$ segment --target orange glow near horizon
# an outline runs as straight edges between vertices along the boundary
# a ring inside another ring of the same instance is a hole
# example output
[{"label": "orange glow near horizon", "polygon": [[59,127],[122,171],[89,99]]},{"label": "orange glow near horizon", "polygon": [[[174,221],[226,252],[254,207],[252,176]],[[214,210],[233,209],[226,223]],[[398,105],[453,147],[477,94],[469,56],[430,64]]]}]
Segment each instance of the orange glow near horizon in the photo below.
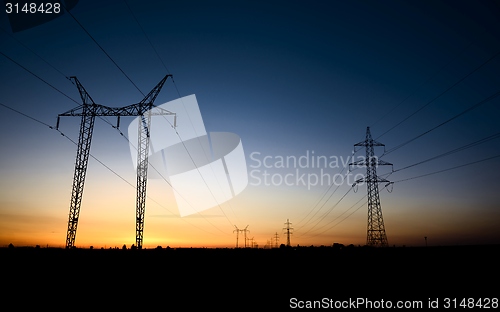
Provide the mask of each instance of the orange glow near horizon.
[{"label": "orange glow near horizon", "polygon": [[[499,231],[493,221],[496,216],[484,217],[480,223],[461,229],[457,228],[457,224],[466,224],[468,213],[458,214],[448,217],[448,222],[433,222],[408,209],[402,209],[406,215],[402,216],[388,204],[384,216],[389,245],[424,246],[424,236],[428,236],[429,245],[496,243],[487,239],[487,235],[498,235]],[[156,215],[153,207],[149,209],[153,212],[145,217],[144,248],[167,247],[179,247],[234,248],[236,243],[236,235],[224,217],[189,217],[184,220],[178,216]],[[11,243],[17,246],[36,246],[64,247],[65,243],[67,223],[66,215],[44,214],[35,212],[31,214],[9,214],[3,213],[0,217],[0,246],[6,246]],[[135,223],[133,210],[117,219],[115,208],[108,206],[108,213],[99,213],[92,208],[82,207],[81,219],[79,224],[76,242],[76,247],[87,248],[91,246],[95,248],[120,248],[125,244],[129,249],[135,242]],[[304,235],[304,231],[297,231],[291,237],[292,246],[301,245],[301,246],[320,245],[330,246],[334,243],[364,245],[366,237],[366,207],[331,230],[318,235],[313,231]],[[271,226],[255,218],[250,222],[248,238],[252,238],[262,248],[266,246],[276,231],[279,236],[279,244],[286,243],[286,237],[281,230],[283,225]],[[244,235],[240,232],[239,247],[244,246]],[[247,224],[242,224],[238,227],[242,229]],[[208,213],[216,214],[209,209]],[[485,234],[483,239],[480,233]]]},{"label": "orange glow near horizon", "polygon": [[[290,188],[248,186],[243,192],[228,202],[205,211],[201,214],[183,217],[179,216],[171,189],[161,180],[151,180],[148,184],[148,193],[144,237],[144,248],[154,248],[158,246],[182,247],[233,248],[236,244],[235,225],[242,229],[249,225],[249,235],[259,247],[265,247],[277,231],[280,244],[287,242],[283,231],[284,223],[289,218],[294,230],[291,239],[292,246],[330,246],[334,243],[364,245],[366,241],[366,204],[356,202],[364,196],[364,190],[343,201],[341,205],[332,209],[333,204],[326,205],[313,217],[314,213],[307,214],[321,196],[321,191],[302,191]],[[500,235],[496,220],[500,219],[500,213],[493,207],[476,207],[470,210],[468,205],[452,198],[423,198],[383,193],[381,197],[384,219],[389,245],[423,246],[427,236],[429,246],[467,244],[496,244]],[[46,183],[44,174],[38,173],[26,182],[14,174],[11,178],[16,182],[0,188],[0,246],[6,246],[11,243],[17,246],[39,246],[65,247],[71,180],[71,167],[69,172]],[[111,248],[135,245],[135,190],[107,172],[99,172],[99,168],[94,163],[89,172],[82,203],[76,241],[76,247]],[[23,196],[26,186],[34,190],[29,196]],[[239,247],[244,246],[244,235],[240,232]],[[316,225],[326,212],[326,217]],[[132,181],[133,171],[128,178]]]}]

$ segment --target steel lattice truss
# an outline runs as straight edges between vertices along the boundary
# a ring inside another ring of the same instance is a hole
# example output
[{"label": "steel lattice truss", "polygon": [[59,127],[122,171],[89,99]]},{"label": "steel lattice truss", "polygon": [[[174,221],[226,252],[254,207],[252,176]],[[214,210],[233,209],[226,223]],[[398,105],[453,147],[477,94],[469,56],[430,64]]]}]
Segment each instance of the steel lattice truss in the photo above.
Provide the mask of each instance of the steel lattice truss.
[{"label": "steel lattice truss", "polygon": [[137,167],[137,186],[136,209],[136,244],[137,248],[142,248],[143,242],[144,221],[146,198],[148,159],[151,118],[154,115],[174,115],[174,127],[175,125],[175,113],[154,106],[154,102],[164,84],[168,77],[172,77],[172,75],[166,75],[151,91],[143,100],[139,103],[117,108],[109,107],[95,103],[76,77],[71,77],[79,91],[83,104],[64,113],[58,115],[57,128],[59,127],[59,118],[62,116],[82,116],[78,144],[69,214],[69,216],[66,244],[66,248],[71,248],[75,247],[76,234],[82,199],[86,173],[87,168],[95,117],[100,116],[113,116],[117,117],[117,127],[119,127],[120,116],[140,116],[140,120],[138,124]]},{"label": "steel lattice truss", "polygon": [[372,139],[370,128],[367,126],[366,136],[366,140],[353,145],[356,146],[364,146],[366,149],[366,159],[349,164],[351,165],[366,166],[366,176],[362,179],[356,181],[356,183],[366,182],[367,186],[368,208],[367,241],[367,245],[370,246],[384,247],[388,246],[388,242],[383,219],[380,201],[378,183],[384,182],[390,184],[391,182],[383,178],[377,176],[376,168],[380,165],[391,165],[393,164],[378,159],[374,154],[374,146],[383,146],[385,145]]}]

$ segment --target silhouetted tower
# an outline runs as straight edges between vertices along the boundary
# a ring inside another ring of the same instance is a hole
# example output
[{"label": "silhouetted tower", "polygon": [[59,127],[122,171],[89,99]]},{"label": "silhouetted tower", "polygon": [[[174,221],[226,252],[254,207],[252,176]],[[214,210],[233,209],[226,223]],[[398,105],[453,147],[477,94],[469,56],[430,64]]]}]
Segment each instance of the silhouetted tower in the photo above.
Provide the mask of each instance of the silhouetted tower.
[{"label": "silhouetted tower", "polygon": [[66,248],[70,248],[74,247],[79,216],[90,149],[95,117],[98,116],[116,116],[118,129],[121,116],[140,116],[140,122],[138,123],[137,170],[136,224],[136,247],[140,249],[143,243],[144,217],[145,213],[146,191],[150,132],[151,115],[176,115],[166,110],[156,107],[154,112],[150,111],[154,106],[154,101],[159,93],[168,77],[172,77],[172,75],[166,75],[150,92],[143,100],[138,103],[118,108],[114,108],[96,104],[76,77],[71,77],[78,89],[83,102],[80,106],[66,112],[58,115],[57,128],[59,127],[59,120],[61,116],[81,116],[80,132],[78,141],[73,184],[70,206],[68,226],[66,242]]},{"label": "silhouetted tower", "polygon": [[368,208],[367,242],[367,246],[377,246],[384,247],[388,246],[388,242],[385,229],[380,201],[378,183],[384,182],[390,184],[388,180],[378,177],[377,174],[376,169],[378,165],[393,165],[389,163],[378,159],[374,154],[374,146],[383,146],[385,145],[374,140],[373,141],[370,131],[370,127],[367,127],[365,141],[356,144],[353,146],[364,146],[366,149],[366,159],[349,164],[352,165],[361,165],[366,167],[366,175],[364,178],[357,180],[353,186],[358,183],[366,182],[367,186]]},{"label": "silhouetted tower", "polygon": [[235,228],[237,229],[233,230],[233,233],[236,232],[236,248],[240,248],[238,246],[239,235],[239,232],[243,230],[239,230],[237,226],[235,224]]},{"label": "silhouetted tower", "polygon": [[247,229],[249,225],[248,225],[242,230],[239,231],[244,232],[244,246],[246,249],[247,245],[247,232],[251,232]]},{"label": "silhouetted tower", "polygon": [[282,229],[285,230],[286,230],[287,240],[287,242],[286,246],[289,247],[291,246],[290,240],[291,230],[293,230],[294,229],[289,226],[293,223],[288,222],[290,221],[289,220],[288,218],[286,224],[285,222],[286,227]]},{"label": "silhouetted tower", "polygon": [[274,238],[275,242],[275,247],[278,248],[278,246],[279,236],[277,232],[276,232],[273,238]]}]

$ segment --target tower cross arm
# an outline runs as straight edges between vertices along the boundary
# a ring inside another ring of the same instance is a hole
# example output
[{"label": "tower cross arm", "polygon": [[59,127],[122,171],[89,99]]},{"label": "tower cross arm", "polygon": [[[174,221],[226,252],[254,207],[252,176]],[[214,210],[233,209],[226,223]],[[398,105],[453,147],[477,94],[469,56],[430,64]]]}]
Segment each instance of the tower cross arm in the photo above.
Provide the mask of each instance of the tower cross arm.
[{"label": "tower cross arm", "polygon": [[167,74],[144,98],[139,104],[139,105],[143,105],[149,103],[152,105],[162,88],[168,77],[174,77],[170,74]]},{"label": "tower cross arm", "polygon": [[79,106],[65,112],[60,114],[57,115],[59,116],[81,116],[84,114],[83,110],[85,105],[79,105]]},{"label": "tower cross arm", "polygon": [[[139,104],[134,104],[123,107],[110,107],[98,104],[93,104],[89,105],[81,105],[58,115],[59,116],[81,116],[85,115],[102,116],[138,116],[143,114],[148,110],[142,110]],[[151,116],[160,115],[175,115],[175,113],[159,107],[154,107],[151,111]]]},{"label": "tower cross arm", "polygon": [[355,146],[362,146],[366,147],[379,146],[385,146],[385,145],[377,141],[373,140],[370,130],[370,127],[367,127],[366,134],[366,138],[365,140],[354,145]]},{"label": "tower cross arm", "polygon": [[372,158],[372,159],[377,161],[371,162],[370,162],[365,159],[360,160],[350,163],[349,164],[349,171],[351,168],[351,166],[368,166],[372,164],[376,166],[383,165],[393,166],[393,164],[380,159],[378,159],[375,157]]},{"label": "tower cross arm", "polygon": [[382,183],[392,183],[392,182],[384,178],[382,178],[379,176],[377,176],[375,181],[373,182]]},{"label": "tower cross arm", "polygon": [[135,112],[123,110],[123,108],[115,108],[93,103],[94,104],[84,104],[60,114],[57,116],[82,116],[86,115],[99,116],[136,116],[138,115],[133,113]]},{"label": "tower cross arm", "polygon": [[386,165],[393,166],[393,164],[380,159],[378,159],[377,164],[378,165]]},{"label": "tower cross arm", "polygon": [[354,144],[354,146],[365,146],[363,147],[370,146],[385,146],[385,144],[379,142],[372,139],[367,139],[367,140]]},{"label": "tower cross arm", "polygon": [[172,112],[162,108],[154,106],[143,106],[139,103],[135,104],[134,104],[118,108],[110,108],[113,110],[114,114],[113,116],[138,116],[143,115],[149,109],[152,116],[159,115],[174,115],[176,114]]},{"label": "tower cross arm", "polygon": [[154,102],[166,81],[168,77],[173,77],[172,75],[168,74],[138,103],[118,108],[116,112],[121,116],[139,116],[144,114],[149,110],[151,115],[176,115],[174,113],[162,108],[154,106]]},{"label": "tower cross arm", "polygon": [[60,116],[81,116],[89,114],[96,116],[139,116],[144,114],[145,112],[154,108],[154,111],[151,111],[151,115],[176,115],[174,113],[159,107],[155,107],[153,103],[164,85],[168,77],[172,77],[172,75],[168,74],[138,103],[122,107],[110,107],[98,104],[95,103],[83,86],[75,76],[71,77],[72,81],[76,84],[82,99],[83,104],[59,115]]}]

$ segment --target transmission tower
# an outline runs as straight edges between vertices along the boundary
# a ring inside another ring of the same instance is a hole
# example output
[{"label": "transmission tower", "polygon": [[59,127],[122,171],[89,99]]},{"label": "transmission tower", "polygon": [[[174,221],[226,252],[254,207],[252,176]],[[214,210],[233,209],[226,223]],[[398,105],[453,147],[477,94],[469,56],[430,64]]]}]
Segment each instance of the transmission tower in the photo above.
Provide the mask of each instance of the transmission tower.
[{"label": "transmission tower", "polygon": [[242,230],[239,231],[244,232],[244,246],[246,249],[247,245],[247,232],[251,232],[247,229],[248,227],[248,225]]},{"label": "transmission tower", "polygon": [[383,178],[377,176],[376,168],[380,165],[391,165],[393,164],[378,159],[374,154],[374,146],[386,146],[372,139],[370,131],[370,127],[367,127],[365,140],[354,145],[355,146],[364,146],[366,149],[366,159],[352,163],[349,165],[366,166],[366,176],[363,178],[356,181],[355,184],[363,182],[366,182],[367,186],[368,208],[367,242],[367,246],[388,247],[388,242],[385,229],[380,201],[378,183],[385,183],[390,184],[391,182]]},{"label": "transmission tower", "polygon": [[[66,248],[73,248],[75,243],[77,227],[78,223],[91,143],[95,118],[97,116],[117,116],[117,129],[119,126],[121,116],[140,116],[140,122],[138,123],[137,168],[136,225],[136,247],[141,249],[143,244],[144,218],[145,212],[146,192],[149,146],[151,116],[156,115],[175,115],[174,113],[157,107],[153,104],[156,98],[168,77],[172,77],[172,75],[166,75],[150,92],[143,100],[138,103],[118,108],[113,108],[96,104],[76,77],[71,77],[77,87],[83,102],[80,106],[58,115],[57,125],[56,128],[59,129],[59,121],[61,116],[81,116],[80,132],[78,141],[72,192],[70,205],[68,226],[66,242]],[[155,107],[155,113],[150,110]]]},{"label": "transmission tower", "polygon": [[253,248],[254,246],[254,237],[248,239],[250,242],[251,240],[250,244],[250,248]]},{"label": "transmission tower", "polygon": [[234,230],[233,231],[234,234],[236,231],[236,248],[238,248],[239,232],[243,230],[237,229],[239,228],[235,225],[234,225],[236,229]]},{"label": "transmission tower", "polygon": [[286,224],[285,222],[286,227],[282,229],[285,230],[286,230],[287,240],[287,242],[286,246],[289,247],[291,246],[290,240],[291,230],[293,230],[294,229],[289,226],[293,223],[288,222],[290,221],[289,220],[288,218]]},{"label": "transmission tower", "polygon": [[273,238],[274,238],[275,242],[275,248],[279,248],[278,247],[279,236],[277,232],[276,232]]}]

